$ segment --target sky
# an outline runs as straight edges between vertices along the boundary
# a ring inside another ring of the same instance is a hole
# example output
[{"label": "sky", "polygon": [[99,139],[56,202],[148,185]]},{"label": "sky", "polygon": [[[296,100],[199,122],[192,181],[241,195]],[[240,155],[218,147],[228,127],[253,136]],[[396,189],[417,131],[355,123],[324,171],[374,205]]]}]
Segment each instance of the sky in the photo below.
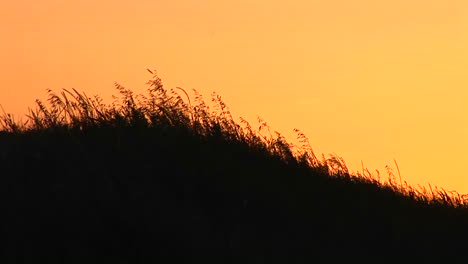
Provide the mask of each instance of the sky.
[{"label": "sky", "polygon": [[274,130],[278,131],[295,143],[294,127],[305,133],[317,155],[333,153],[343,157],[351,171],[361,171],[362,164],[371,171],[378,170],[385,179],[385,165],[389,165],[396,173],[395,158],[403,179],[415,186],[435,186],[468,194],[468,5],[466,0],[395,0],[389,1],[349,0],[244,0],[230,1],[208,0],[136,0],[132,1],[88,0],[18,0],[0,2],[0,105],[19,120],[33,106],[35,98],[46,99],[46,89],[58,90],[74,88],[90,95],[99,95],[110,103],[115,81],[138,93],[147,90],[146,82],[152,77],[145,69],[156,69],[166,88],[182,87],[187,90],[197,89],[208,100],[213,91],[221,95],[236,117],[242,116],[254,125],[258,115]]}]

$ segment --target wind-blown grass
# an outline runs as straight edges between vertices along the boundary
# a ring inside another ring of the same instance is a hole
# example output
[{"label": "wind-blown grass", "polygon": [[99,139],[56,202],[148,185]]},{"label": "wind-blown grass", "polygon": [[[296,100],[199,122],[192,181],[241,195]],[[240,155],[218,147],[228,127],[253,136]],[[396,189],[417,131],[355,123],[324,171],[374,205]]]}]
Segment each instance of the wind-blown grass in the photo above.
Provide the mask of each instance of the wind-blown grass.
[{"label": "wind-blown grass", "polygon": [[49,89],[47,102],[36,100],[36,109],[30,109],[25,122],[20,123],[4,112],[0,119],[3,128],[0,134],[0,192],[4,216],[0,222],[3,232],[2,240],[8,244],[0,252],[6,262],[37,262],[38,258],[56,262],[102,261],[107,258],[124,263],[152,263],[156,261],[188,262],[239,263],[280,263],[339,262],[340,258],[375,261],[370,255],[378,255],[387,258],[412,254],[431,261],[450,255],[465,259],[466,246],[460,238],[468,233],[466,225],[468,219],[465,196],[438,188],[414,188],[395,176],[391,168],[387,167],[388,180],[384,182],[364,168],[361,173],[350,173],[343,159],[335,154],[318,159],[304,134],[295,128],[299,146],[290,143],[278,132],[271,133],[267,123],[259,119],[259,128],[255,129],[243,118],[237,124],[221,97],[214,93],[209,106],[196,90],[193,97],[181,88],[166,90],[157,75],[149,81],[147,94],[136,94],[116,83],[118,94],[112,104],[105,104],[100,97],[65,89],[58,94]]}]

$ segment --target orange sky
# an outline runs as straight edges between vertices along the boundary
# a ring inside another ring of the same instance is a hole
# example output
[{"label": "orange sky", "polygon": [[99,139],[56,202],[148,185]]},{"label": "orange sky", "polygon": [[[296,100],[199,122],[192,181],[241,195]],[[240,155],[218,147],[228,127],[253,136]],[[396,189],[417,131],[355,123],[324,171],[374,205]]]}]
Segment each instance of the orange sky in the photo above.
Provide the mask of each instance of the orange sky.
[{"label": "orange sky", "polygon": [[19,116],[38,98],[45,99],[45,89],[75,88],[91,95],[98,94],[107,100],[114,93],[113,82],[117,82],[137,92],[146,91],[145,83],[150,77],[145,68],[157,69],[167,88],[179,86],[189,90],[195,88],[207,97],[213,90],[221,95],[234,113],[254,123],[259,114],[273,128],[292,138],[292,128],[299,128],[307,135],[317,154],[334,152],[343,157],[353,171],[361,168],[361,159],[367,168],[383,170],[386,164],[393,165],[393,157],[398,161],[403,178],[412,184],[435,185],[468,194],[468,3],[464,0],[398,0],[386,1],[364,0],[294,0],[290,1],[260,0],[221,1],[217,0],[186,0],[172,1],[138,0],[133,1],[87,0],[17,0],[0,2],[0,103],[6,110]]}]

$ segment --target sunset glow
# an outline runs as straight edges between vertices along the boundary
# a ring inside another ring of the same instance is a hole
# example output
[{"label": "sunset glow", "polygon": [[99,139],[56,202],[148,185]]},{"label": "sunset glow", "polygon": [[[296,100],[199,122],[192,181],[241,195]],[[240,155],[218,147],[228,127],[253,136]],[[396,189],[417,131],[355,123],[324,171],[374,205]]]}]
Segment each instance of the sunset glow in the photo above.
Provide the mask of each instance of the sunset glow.
[{"label": "sunset glow", "polygon": [[145,92],[145,82],[152,77],[145,69],[156,69],[167,88],[181,87],[189,91],[196,89],[208,99],[213,90],[221,95],[235,116],[242,116],[255,125],[257,116],[261,116],[271,127],[294,141],[293,128],[298,128],[307,135],[317,155],[335,153],[344,158],[351,171],[361,171],[361,162],[371,171],[378,169],[384,178],[387,164],[395,169],[393,158],[397,161],[404,180],[414,185],[434,185],[468,194],[468,44],[468,1],[416,0],[411,1],[339,0],[295,0],[291,1],[259,0],[219,1],[209,0],[151,1],[19,0],[0,2],[0,105],[18,119],[33,105],[36,98],[44,99],[47,88],[58,91],[63,88],[73,88],[91,95],[98,94],[110,103],[115,81],[136,92]]}]

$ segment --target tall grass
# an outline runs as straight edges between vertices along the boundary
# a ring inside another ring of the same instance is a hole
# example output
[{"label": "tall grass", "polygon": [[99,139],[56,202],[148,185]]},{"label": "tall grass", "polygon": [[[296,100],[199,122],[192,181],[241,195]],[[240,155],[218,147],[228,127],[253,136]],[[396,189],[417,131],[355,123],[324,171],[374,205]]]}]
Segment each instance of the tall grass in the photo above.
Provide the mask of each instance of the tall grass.
[{"label": "tall grass", "polygon": [[[216,263],[300,263],[316,261],[317,256],[326,256],[326,262],[338,261],[339,254],[350,256],[386,255],[415,253],[426,255],[428,260],[466,250],[458,236],[468,234],[467,196],[439,188],[414,187],[402,180],[396,160],[397,176],[390,166],[386,167],[387,180],[381,180],[378,170],[375,175],[363,167],[362,172],[350,173],[344,160],[335,154],[316,156],[306,136],[296,128],[297,141],[294,145],[278,132],[271,132],[267,123],[260,118],[255,126],[241,118],[237,123],[219,94],[213,93],[209,104],[195,89],[190,94],[182,88],[165,89],[160,78],[154,74],[146,94],[136,94],[117,83],[115,87],[118,93],[109,105],[98,96],[89,96],[82,92],[65,89],[58,93],[48,89],[46,102],[37,99],[35,109],[30,109],[25,122],[19,122],[4,112],[0,119],[2,129],[0,135],[0,165],[4,169],[0,179],[0,200],[6,216],[0,222],[10,246],[3,250],[3,255],[23,256],[27,254],[40,255],[44,253],[63,256],[119,256],[118,261],[130,263],[146,262],[145,256],[178,256],[174,261],[190,262],[196,259]],[[53,241],[43,242],[45,232]]]},{"label": "tall grass", "polygon": [[[362,172],[350,173],[344,160],[336,154],[322,155],[321,161],[317,158],[305,134],[294,128],[300,146],[287,142],[286,138],[276,131],[272,134],[267,123],[258,117],[259,129],[255,130],[245,119],[241,118],[239,124],[234,120],[228,107],[223,101],[220,95],[213,93],[211,97],[212,106],[215,110],[213,112],[197,91],[193,89],[194,99],[193,105],[187,92],[179,86],[175,89],[165,90],[161,80],[155,73],[152,79],[147,82],[149,88],[146,94],[135,95],[132,91],[115,82],[115,88],[118,92],[118,96],[114,96],[114,101],[111,105],[104,104],[102,99],[98,95],[91,97],[74,89],[70,90],[64,89],[58,94],[51,90],[47,89],[48,97],[46,102],[36,99],[36,109],[29,109],[26,121],[21,123],[14,120],[13,115],[4,112],[0,117],[1,131],[19,134],[35,131],[52,130],[62,131],[85,130],[89,128],[108,127],[129,127],[185,130],[194,136],[207,139],[213,137],[226,141],[230,141],[245,145],[250,148],[263,151],[285,162],[304,165],[313,170],[322,172],[332,177],[339,177],[360,182],[374,184],[383,189],[389,189],[414,200],[430,204],[437,204],[458,207],[466,207],[468,196],[459,194],[455,191],[448,191],[438,187],[432,188],[429,184],[429,190],[422,186],[414,187],[402,181],[398,165],[395,161],[398,172],[398,181],[390,166],[386,165],[387,181],[381,181],[379,170],[375,175],[363,167]],[[178,93],[176,89],[184,95],[186,100]]]}]

